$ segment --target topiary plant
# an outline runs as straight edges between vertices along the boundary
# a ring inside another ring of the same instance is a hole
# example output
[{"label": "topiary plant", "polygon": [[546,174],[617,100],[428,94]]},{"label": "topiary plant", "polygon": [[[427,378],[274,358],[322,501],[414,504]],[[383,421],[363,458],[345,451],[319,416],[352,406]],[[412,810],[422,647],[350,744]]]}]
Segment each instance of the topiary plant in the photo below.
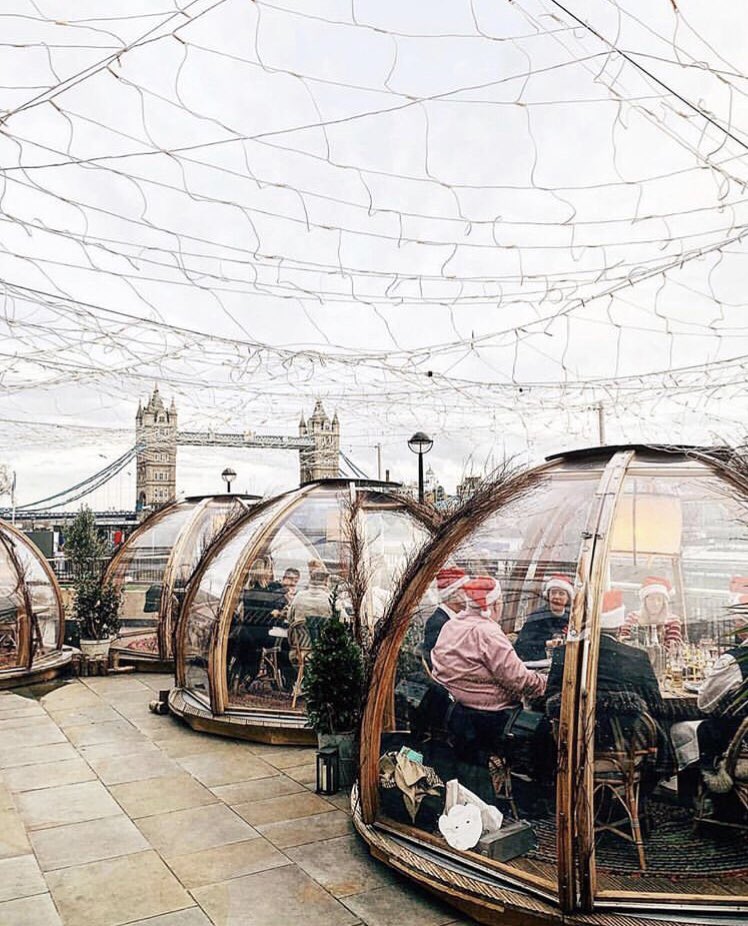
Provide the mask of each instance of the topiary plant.
[{"label": "topiary plant", "polygon": [[324,623],[317,639],[312,644],[312,650],[305,664],[302,687],[306,703],[306,712],[311,725],[318,734],[325,735],[351,732],[356,728],[360,717],[363,692],[364,671],[361,650],[354,640],[350,630],[338,617],[334,609],[333,616]]}]

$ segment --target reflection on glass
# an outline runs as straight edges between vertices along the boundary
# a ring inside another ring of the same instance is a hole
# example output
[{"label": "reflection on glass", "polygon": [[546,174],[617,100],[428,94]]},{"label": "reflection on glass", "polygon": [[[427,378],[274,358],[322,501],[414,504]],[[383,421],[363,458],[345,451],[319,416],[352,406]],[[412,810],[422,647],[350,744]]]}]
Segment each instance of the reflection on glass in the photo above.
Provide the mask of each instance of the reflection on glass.
[{"label": "reflection on glass", "polygon": [[[401,825],[412,826],[453,850],[475,852],[541,878],[551,889],[556,883],[555,747],[553,732],[560,700],[546,706],[547,674],[553,652],[564,644],[583,529],[597,484],[597,473],[584,479],[548,481],[488,520],[441,567],[423,601],[412,616],[400,653],[394,691],[394,721],[380,745],[380,815]],[[466,845],[461,833],[465,801],[480,809],[481,822]],[[517,822],[512,852],[505,850],[509,822]],[[411,789],[402,787],[405,780],[416,782]],[[496,829],[501,814],[504,828]]]},{"label": "reflection on glass", "polygon": [[206,564],[184,618],[184,662],[186,687],[209,703],[211,695],[210,681],[208,672],[209,654],[215,642],[222,603],[228,581],[242,559],[242,553],[252,541],[256,531],[262,531],[283,506],[283,501],[279,500],[265,507],[248,525],[242,524],[215,553]]},{"label": "reflection on glass", "polygon": [[748,744],[743,727],[748,711],[748,652],[743,633],[748,550],[748,528],[743,507],[717,478],[632,472],[626,477],[614,527],[601,618],[594,749],[595,855],[598,888],[658,893],[666,882],[677,893],[744,894],[748,889]]}]

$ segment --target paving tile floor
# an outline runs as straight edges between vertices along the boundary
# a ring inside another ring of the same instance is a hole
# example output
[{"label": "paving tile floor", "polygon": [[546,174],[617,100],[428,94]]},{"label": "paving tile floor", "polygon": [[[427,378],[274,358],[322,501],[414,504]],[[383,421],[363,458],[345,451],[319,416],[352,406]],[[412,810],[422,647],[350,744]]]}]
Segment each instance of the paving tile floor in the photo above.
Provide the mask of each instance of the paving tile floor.
[{"label": "paving tile floor", "polygon": [[150,714],[147,704],[158,690],[171,687],[171,676],[132,674],[69,681],[37,699],[0,691],[0,925],[5,926],[263,926],[443,926],[469,922],[372,858],[351,825],[346,795],[340,794],[328,799],[314,793],[314,750],[238,742],[192,731],[176,719]]}]

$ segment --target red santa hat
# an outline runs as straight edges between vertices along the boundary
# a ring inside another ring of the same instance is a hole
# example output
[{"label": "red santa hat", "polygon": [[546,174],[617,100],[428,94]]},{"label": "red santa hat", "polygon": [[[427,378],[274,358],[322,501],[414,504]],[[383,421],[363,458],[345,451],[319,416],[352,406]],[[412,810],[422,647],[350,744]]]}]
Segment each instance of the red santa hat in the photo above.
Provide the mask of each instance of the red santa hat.
[{"label": "red santa hat", "polygon": [[451,594],[465,584],[468,579],[467,573],[459,567],[455,566],[448,566],[441,569],[438,573],[436,579],[437,587],[440,599],[442,601],[446,600]]},{"label": "red santa hat", "polygon": [[600,625],[603,630],[611,630],[619,628],[625,622],[625,610],[622,591],[618,589],[610,589],[604,593],[601,610],[600,619]]},{"label": "red santa hat", "polygon": [[501,597],[501,588],[500,583],[496,579],[486,576],[477,576],[469,578],[464,584],[463,588],[472,604],[480,609],[481,616],[486,617],[490,617],[491,613],[490,606]]},{"label": "red santa hat", "polygon": [[666,577],[650,576],[644,579],[639,590],[639,597],[642,602],[650,595],[655,594],[659,594],[664,596],[667,601],[672,596],[672,585]]},{"label": "red santa hat", "polygon": [[573,581],[570,577],[559,573],[550,575],[545,581],[543,588],[543,595],[547,598],[551,589],[560,589],[566,592],[570,603],[572,601],[574,592],[573,587]]}]

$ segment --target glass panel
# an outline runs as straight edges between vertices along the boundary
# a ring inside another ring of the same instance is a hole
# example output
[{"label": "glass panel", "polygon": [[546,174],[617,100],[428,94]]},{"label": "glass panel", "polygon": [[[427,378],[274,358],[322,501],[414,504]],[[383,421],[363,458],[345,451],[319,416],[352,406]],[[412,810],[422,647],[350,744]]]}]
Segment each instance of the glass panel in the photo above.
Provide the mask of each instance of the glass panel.
[{"label": "glass panel", "polygon": [[748,741],[738,734],[748,703],[748,647],[742,644],[748,598],[748,528],[744,506],[717,477],[666,473],[660,475],[629,472],[613,526],[607,592],[603,600],[597,685],[594,777],[597,884],[600,890],[748,896]]},{"label": "glass panel", "polygon": [[189,611],[185,616],[184,645],[185,671],[185,686],[209,703],[210,697],[210,684],[207,670],[210,651],[215,642],[222,601],[228,581],[241,559],[244,550],[288,502],[288,498],[281,498],[246,523],[215,552],[202,575],[192,600]]},{"label": "glass panel", "polygon": [[166,649],[162,656],[169,658],[173,656],[174,645],[172,636],[176,629],[180,610],[186,593],[187,586],[205,552],[229,521],[233,521],[245,514],[248,509],[237,500],[229,498],[212,499],[205,503],[199,503],[192,518],[184,527],[175,544],[173,559],[170,568],[171,601],[167,602],[163,600],[163,591],[160,613],[160,620],[165,622],[162,635]]},{"label": "glass panel", "polygon": [[[400,653],[391,708],[392,722],[380,746],[380,814],[429,837],[447,850],[476,852],[489,865],[501,858],[518,874],[541,878],[551,890],[557,882],[554,718],[558,716],[558,699],[546,709],[544,697],[551,653],[563,644],[583,530],[598,482],[598,474],[590,470],[582,477],[564,478],[563,473],[543,481],[534,490],[489,518],[443,565],[411,619]],[[466,801],[479,807],[478,815],[459,806]],[[499,830],[499,813],[505,817]]]},{"label": "glass panel", "polygon": [[22,591],[17,570],[10,555],[9,546],[13,541],[3,531],[0,535],[0,670],[18,666],[19,653],[20,623],[24,616],[24,607]]},{"label": "glass panel", "polygon": [[32,635],[35,656],[42,655],[56,649],[58,637],[60,618],[58,602],[51,582],[36,552],[24,540],[16,540],[15,551],[24,572],[24,577],[30,596],[33,610]]},{"label": "glass panel", "polygon": [[412,552],[428,539],[429,532],[425,527],[404,511],[388,509],[367,509],[363,510],[363,533],[365,544],[365,574],[368,578],[368,589],[363,608],[363,616],[370,632],[382,617]]},{"label": "glass panel", "polygon": [[329,489],[316,489],[301,498],[274,526],[249,568],[247,579],[236,603],[229,635],[227,657],[227,680],[231,706],[303,712],[304,704],[300,691],[303,666],[321,622],[329,618],[334,607],[342,617],[351,611],[346,585],[349,559],[346,524],[348,492]]},{"label": "glass panel", "polygon": [[174,545],[180,533],[194,512],[196,502],[181,502],[154,516],[153,523],[140,534],[129,539],[118,563],[113,578],[122,590],[121,623],[121,633],[125,635],[136,630],[144,630],[130,641],[134,647],[155,654],[159,653],[156,631],[159,620],[165,570]]}]

